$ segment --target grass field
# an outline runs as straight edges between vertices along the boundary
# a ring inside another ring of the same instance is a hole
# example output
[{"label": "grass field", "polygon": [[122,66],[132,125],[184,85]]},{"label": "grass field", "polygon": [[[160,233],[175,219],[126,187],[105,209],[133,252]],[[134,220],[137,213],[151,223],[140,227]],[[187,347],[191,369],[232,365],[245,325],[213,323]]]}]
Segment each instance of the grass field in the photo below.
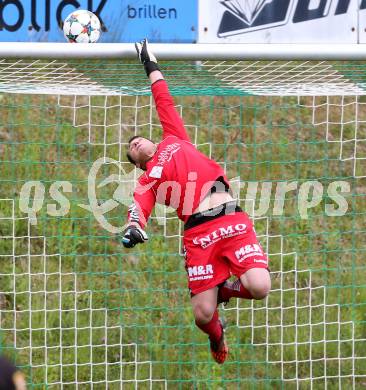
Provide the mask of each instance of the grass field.
[{"label": "grass field", "polygon": [[[125,162],[125,143],[138,125],[138,133],[159,139],[160,130],[154,110],[151,121],[150,97],[79,98],[23,95],[1,95],[0,102],[1,199],[0,203],[1,297],[0,304],[1,346],[9,352],[15,351],[17,362],[24,367],[31,388],[94,389],[282,389],[365,388],[366,378],[364,341],[366,337],[365,228],[366,200],[366,180],[353,177],[354,160],[340,161],[339,154],[341,143],[336,139],[353,139],[355,131],[351,100],[343,114],[344,126],[340,126],[340,100],[334,97],[328,118],[332,124],[327,142],[323,120],[326,100],[318,99],[319,108],[313,113],[312,99],[304,99],[299,106],[297,99],[232,96],[218,97],[176,97],[186,124],[199,149],[224,165],[229,178],[240,177],[242,206],[250,208],[250,201],[246,203],[248,182],[272,183],[268,212],[261,216],[255,216],[256,230],[269,254],[273,279],[273,291],[267,302],[232,302],[222,311],[228,322],[227,336],[231,348],[229,361],[221,368],[211,361],[206,336],[195,328],[190,306],[183,260],[179,253],[181,226],[171,213],[163,226],[155,214],[148,226],[149,242],[131,251],[123,249],[117,236],[103,229],[92,214],[78,204],[88,204],[88,175],[93,162],[102,156]],[[334,204],[326,192],[330,183],[337,180],[348,182],[351,190],[345,197],[348,203],[347,214],[338,217],[325,215],[325,204]],[[310,180],[318,180],[325,190],[318,205],[309,211],[308,219],[301,218],[298,206],[300,184]],[[50,196],[50,188],[58,180],[72,183],[71,192],[63,192],[70,203],[70,210],[64,216],[52,216],[46,207],[56,203]],[[277,183],[298,181],[298,190],[288,193],[283,215],[274,215],[273,208]],[[18,208],[22,186],[29,181],[37,181],[31,192],[30,200],[37,222]],[[121,204],[105,215],[115,227],[124,225],[127,206]],[[96,190],[100,202],[111,199],[118,184],[113,183]],[[119,173],[115,164],[103,166],[97,177],[98,184],[113,173]],[[352,143],[344,143],[345,153],[352,156]],[[366,156],[366,146],[361,143],[358,148],[359,155]],[[364,166],[357,164],[357,174],[365,174]],[[128,172],[132,169],[126,164],[123,168]]]}]

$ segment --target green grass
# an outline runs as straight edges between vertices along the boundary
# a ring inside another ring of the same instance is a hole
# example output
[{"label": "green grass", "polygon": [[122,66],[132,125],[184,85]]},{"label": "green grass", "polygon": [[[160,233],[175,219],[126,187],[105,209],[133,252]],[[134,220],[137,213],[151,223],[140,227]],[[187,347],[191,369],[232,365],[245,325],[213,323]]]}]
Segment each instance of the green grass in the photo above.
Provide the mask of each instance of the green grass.
[{"label": "green grass", "polygon": [[[115,124],[119,114],[119,97],[108,98],[109,109],[104,109],[104,98],[92,98],[90,104],[94,107],[89,115],[88,97],[79,97],[74,112],[72,98],[62,97],[60,107],[53,96],[3,95],[0,102],[1,199],[15,199],[15,222],[11,221],[11,202],[0,201],[1,262],[1,348],[16,351],[17,361],[26,372],[31,388],[61,388],[74,389],[76,382],[83,383],[80,388],[104,388],[107,380],[111,389],[134,389],[137,380],[139,389],[151,388],[149,379],[166,379],[168,389],[296,389],[295,377],[303,378],[299,388],[309,388],[312,376],[314,389],[343,387],[352,388],[352,357],[365,357],[361,339],[366,339],[365,226],[365,179],[353,178],[353,161],[341,161],[338,157],[340,144],[326,142],[324,126],[313,126],[312,110],[298,105],[295,99],[229,96],[221,97],[177,97],[177,103],[182,105],[184,119],[193,136],[196,126],[198,148],[226,166],[228,178],[240,176],[243,186],[240,197],[246,197],[246,181],[272,182],[273,186],[267,218],[269,234],[283,236],[269,239],[269,248],[274,290],[268,302],[269,311],[262,310],[264,302],[254,302],[252,311],[249,302],[231,303],[225,313],[228,323],[227,335],[231,350],[230,360],[221,368],[212,362],[206,337],[196,329],[191,311],[183,260],[179,253],[178,223],[176,219],[167,223],[167,238],[162,227],[153,219],[148,226],[150,242],[131,251],[123,249],[116,236],[102,229],[91,213],[79,207],[80,203],[87,204],[87,180],[90,167],[97,158],[104,156],[124,161],[125,148],[118,145],[120,126]],[[310,211],[308,220],[300,219],[297,191],[287,194],[284,214],[279,216],[272,213],[277,182],[297,180],[299,185],[308,180],[319,180],[326,189],[333,180],[346,180],[352,191],[347,196],[349,207],[344,217],[330,217],[325,214],[325,205],[332,202],[325,192],[319,205]],[[142,134],[149,135],[149,97],[140,97],[137,118],[134,109],[136,97],[122,97],[123,106],[121,131],[123,143],[133,134],[136,119]],[[19,211],[18,202],[22,185],[29,180],[42,182],[45,189],[43,205],[37,213],[37,225],[28,225],[27,215]],[[70,203],[70,213],[55,218],[47,213],[47,205],[55,203],[49,194],[50,185],[58,180],[72,182],[72,192],[65,194]],[[120,227],[125,223],[126,207],[121,205],[108,215],[109,221]],[[362,359],[355,359],[356,385],[363,386],[360,376],[366,374]],[[99,199],[110,200],[117,185],[109,185],[98,191]],[[267,220],[257,219],[257,234],[266,234]],[[157,140],[161,131],[154,112],[152,135]],[[98,177],[99,181],[118,171],[110,165]],[[345,137],[352,137],[352,124],[343,129]],[[152,389],[164,388],[164,382],[152,382]],[[295,252],[300,273],[294,273]],[[272,361],[285,362],[281,374],[281,364],[267,362],[267,356]],[[105,120],[109,127],[106,134],[101,126]],[[252,331],[252,317],[257,328]],[[283,276],[279,275],[281,259]]]}]

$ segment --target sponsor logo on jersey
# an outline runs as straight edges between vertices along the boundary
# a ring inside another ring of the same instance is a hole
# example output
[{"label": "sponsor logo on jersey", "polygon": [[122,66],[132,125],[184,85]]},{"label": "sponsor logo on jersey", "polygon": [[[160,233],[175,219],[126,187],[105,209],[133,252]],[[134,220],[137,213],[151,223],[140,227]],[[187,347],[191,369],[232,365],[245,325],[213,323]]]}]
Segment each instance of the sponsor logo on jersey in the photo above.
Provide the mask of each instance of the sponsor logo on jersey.
[{"label": "sponsor logo on jersey", "polygon": [[190,281],[203,280],[208,279],[212,279],[214,273],[212,264],[208,264],[204,266],[198,266],[188,267],[187,270],[189,278]]},{"label": "sponsor logo on jersey", "polygon": [[180,151],[181,145],[178,143],[172,143],[174,144],[167,145],[163,150],[158,153],[158,157],[157,158],[158,162],[157,165],[159,166],[163,166],[165,163],[170,161],[174,153],[176,153],[179,149]]},{"label": "sponsor logo on jersey", "polygon": [[203,249],[213,244],[222,239],[223,239],[235,236],[246,233],[246,228],[247,228],[246,224],[242,223],[237,223],[239,224],[224,226],[226,227],[220,227],[216,229],[208,234],[204,236],[196,237],[192,240],[195,245],[200,245]]},{"label": "sponsor logo on jersey", "polygon": [[[250,257],[257,256],[264,257],[263,252],[259,244],[248,244],[246,245],[241,247],[237,250],[235,251],[235,255],[236,259],[240,262],[244,261],[248,258]],[[253,260],[256,262],[264,262],[264,260],[260,261],[257,259]]]}]

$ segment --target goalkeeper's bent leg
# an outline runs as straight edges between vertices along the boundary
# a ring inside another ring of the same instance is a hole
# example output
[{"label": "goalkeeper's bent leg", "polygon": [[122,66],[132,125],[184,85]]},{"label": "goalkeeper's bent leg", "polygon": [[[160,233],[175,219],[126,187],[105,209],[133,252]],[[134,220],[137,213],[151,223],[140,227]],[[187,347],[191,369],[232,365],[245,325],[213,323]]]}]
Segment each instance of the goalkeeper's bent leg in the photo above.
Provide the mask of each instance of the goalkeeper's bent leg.
[{"label": "goalkeeper's bent leg", "polygon": [[192,297],[192,304],[195,317],[195,322],[199,329],[200,329],[209,336],[211,354],[214,360],[219,364],[223,364],[227,358],[229,351],[225,339],[223,326],[219,318],[218,312],[216,307],[217,303],[217,287],[216,287],[200,293]]},{"label": "goalkeeper's bent leg", "polygon": [[269,294],[271,287],[271,282],[269,270],[266,268],[251,268],[242,275],[240,277],[241,282],[244,287],[250,292],[254,299],[259,300],[263,299]]},{"label": "goalkeeper's bent leg", "polygon": [[217,305],[217,287],[213,288],[197,294],[192,297],[191,301],[196,325],[205,333],[215,342],[219,342],[222,335],[222,327],[218,315],[216,307]]},{"label": "goalkeeper's bent leg", "polygon": [[238,279],[233,282],[227,281],[220,285],[218,292],[218,299],[217,304],[223,303],[224,302],[228,302],[232,297],[238,298],[249,299],[253,299],[253,297],[251,293],[244,287],[240,279]]},{"label": "goalkeeper's bent leg", "polygon": [[210,340],[218,344],[220,342],[222,335],[223,331],[221,323],[220,323],[218,314],[217,310],[215,310],[211,319],[208,323],[203,324],[196,319],[195,323],[196,323],[197,327],[200,329],[209,336]]},{"label": "goalkeeper's bent leg", "polygon": [[238,279],[233,282],[226,281],[219,286],[217,303],[219,304],[224,302],[228,302],[231,298],[254,299],[258,300],[263,299],[268,295],[271,287],[271,282],[268,270],[263,268],[254,268],[250,269]]}]

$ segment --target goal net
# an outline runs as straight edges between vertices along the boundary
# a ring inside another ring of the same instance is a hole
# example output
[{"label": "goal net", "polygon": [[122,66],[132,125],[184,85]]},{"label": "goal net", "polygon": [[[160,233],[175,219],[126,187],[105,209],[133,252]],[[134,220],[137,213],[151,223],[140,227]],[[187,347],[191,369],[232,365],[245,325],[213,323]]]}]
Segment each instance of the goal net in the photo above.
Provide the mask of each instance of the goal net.
[{"label": "goal net", "polygon": [[44,389],[187,389],[360,388],[366,381],[365,318],[366,294],[365,270],[366,158],[366,68],[363,62],[292,60],[167,61],[161,66],[192,139],[199,150],[220,163],[225,170],[240,204],[251,216],[261,243],[269,257],[272,279],[272,292],[264,301],[233,300],[219,311],[226,319],[230,358],[221,368],[212,361],[206,336],[195,327],[191,311],[181,246],[182,226],[171,209],[157,206],[148,225],[149,242],[128,251],[122,247],[119,238],[138,173],[126,160],[127,140],[136,133],[159,141],[161,130],[144,72],[136,62],[117,60],[82,60],[3,58],[0,62],[0,150],[1,154],[0,217],[0,352],[11,355],[26,374],[30,387]]}]

